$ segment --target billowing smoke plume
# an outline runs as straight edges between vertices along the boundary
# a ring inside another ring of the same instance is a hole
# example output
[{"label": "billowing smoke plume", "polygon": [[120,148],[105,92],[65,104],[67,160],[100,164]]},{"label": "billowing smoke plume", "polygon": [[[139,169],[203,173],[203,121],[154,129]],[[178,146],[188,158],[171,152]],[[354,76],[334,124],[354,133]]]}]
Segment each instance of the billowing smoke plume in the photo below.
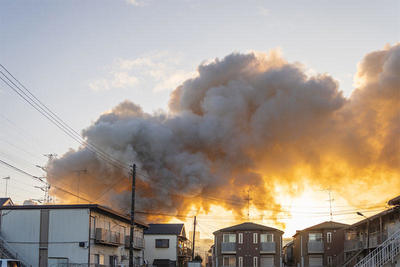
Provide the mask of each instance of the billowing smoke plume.
[{"label": "billowing smoke plume", "polygon": [[[262,54],[255,53],[243,54],[235,53],[198,67],[198,77],[186,81],[172,92],[167,113],[147,114],[137,105],[129,101],[124,101],[109,112],[100,116],[96,122],[83,131],[84,138],[121,162],[135,162],[138,166],[138,209],[147,211],[184,214],[194,207],[206,210],[213,204],[221,205],[239,215],[245,211],[247,190],[251,189],[252,194],[257,200],[252,203],[260,210],[280,209],[276,196],[276,187],[282,187],[295,194],[306,181],[321,188],[331,187],[354,204],[366,197],[362,190],[385,190],[385,196],[397,194],[400,187],[400,44],[367,55],[359,65],[356,80],[357,86],[350,98],[345,98],[339,90],[337,82],[327,74],[308,76],[303,66],[286,62],[278,53]],[[67,188],[85,198],[99,202],[107,201],[110,206],[125,209],[130,203],[128,173],[105,162],[86,147],[75,149],[49,163],[49,176],[50,182]],[[60,197],[76,203],[75,198],[58,191]]]}]

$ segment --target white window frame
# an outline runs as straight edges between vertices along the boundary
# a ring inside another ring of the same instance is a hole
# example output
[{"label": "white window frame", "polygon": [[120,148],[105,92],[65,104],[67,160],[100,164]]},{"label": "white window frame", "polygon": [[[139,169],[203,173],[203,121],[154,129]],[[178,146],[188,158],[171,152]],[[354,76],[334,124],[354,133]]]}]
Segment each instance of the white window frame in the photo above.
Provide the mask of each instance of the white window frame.
[{"label": "white window frame", "polygon": [[[274,237],[273,233],[262,233],[264,234],[260,234],[260,243],[274,242]],[[268,241],[268,236],[271,236],[271,241]],[[264,240],[263,242],[263,237],[266,236],[266,238],[265,238],[267,241]]]},{"label": "white window frame", "polygon": [[223,234],[223,243],[236,243],[236,234],[232,234],[226,233],[228,234]]},{"label": "white window frame", "polygon": [[327,256],[327,262],[328,266],[332,266],[333,264],[333,260],[332,256]]},{"label": "white window frame", "polygon": [[[232,267],[236,266],[236,257],[234,256],[223,256],[223,266],[232,266]],[[232,259],[232,263],[231,265],[231,261]]]},{"label": "white window frame", "polygon": [[327,232],[327,243],[332,243],[332,232]]},{"label": "white window frame", "polygon": [[258,267],[258,257],[253,257],[253,267]]},{"label": "white window frame", "polygon": [[243,257],[238,257],[238,265],[239,267],[243,267]]},{"label": "white window frame", "polygon": [[256,244],[258,243],[258,233],[253,233],[253,243]]},{"label": "white window frame", "polygon": [[239,244],[243,244],[243,233],[238,233],[238,242]]}]

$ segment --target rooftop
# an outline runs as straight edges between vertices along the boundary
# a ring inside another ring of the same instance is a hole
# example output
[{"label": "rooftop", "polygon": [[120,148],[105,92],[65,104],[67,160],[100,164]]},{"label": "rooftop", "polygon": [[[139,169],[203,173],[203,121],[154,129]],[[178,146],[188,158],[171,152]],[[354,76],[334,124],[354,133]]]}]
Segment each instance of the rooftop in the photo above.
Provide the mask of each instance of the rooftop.
[{"label": "rooftop", "polygon": [[[0,210],[19,210],[42,209],[89,209],[115,218],[123,221],[130,224],[130,217],[104,206],[97,204],[58,204],[56,205],[24,205],[4,206],[0,206]],[[148,225],[136,219],[134,224],[140,227],[147,228]]]},{"label": "rooftop", "polygon": [[339,229],[349,227],[350,225],[332,221],[327,221],[321,223],[296,232],[295,236],[300,233],[304,231],[310,231],[328,229]]},{"label": "rooftop", "polygon": [[255,230],[264,231],[277,231],[282,233],[284,232],[278,229],[250,222],[246,222],[241,224],[236,225],[221,229],[213,233],[215,234],[219,232],[224,232],[243,231]]},{"label": "rooftop", "polygon": [[184,228],[184,224],[149,224],[149,228],[143,232],[145,233],[143,234],[157,234],[176,235],[186,237],[185,229]]},{"label": "rooftop", "polygon": [[11,199],[12,198],[0,198],[0,206],[5,206],[14,205]]}]

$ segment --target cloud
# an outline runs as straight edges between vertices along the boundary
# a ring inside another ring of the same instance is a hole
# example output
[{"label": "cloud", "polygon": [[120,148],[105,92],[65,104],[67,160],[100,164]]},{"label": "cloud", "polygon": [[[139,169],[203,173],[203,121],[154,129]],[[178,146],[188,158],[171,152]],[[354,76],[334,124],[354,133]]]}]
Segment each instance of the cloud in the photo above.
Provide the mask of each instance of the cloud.
[{"label": "cloud", "polygon": [[[361,193],[374,191],[374,202],[382,201],[388,195],[396,195],[400,186],[400,94],[400,43],[366,55],[358,67],[357,77],[361,83],[348,99],[344,97],[336,80],[327,74],[310,73],[300,64],[288,62],[277,53],[234,53],[198,66],[196,76],[181,82],[171,94],[168,111],[151,114],[145,113],[140,106],[129,101],[124,101],[108,113],[102,115],[83,131],[84,138],[118,160],[124,162],[136,162],[140,171],[138,175],[138,209],[159,212],[187,213],[192,208],[208,211],[211,205],[219,205],[241,217],[246,208],[246,190],[250,188],[254,195],[262,196],[253,203],[256,209],[262,211],[280,208],[277,186],[298,194],[305,183],[321,188],[331,188],[355,207],[372,195]],[[89,173],[81,177],[81,192],[95,199],[99,197],[99,193],[111,187],[115,182],[120,181],[107,197],[110,204],[120,208],[129,206],[129,182],[127,173],[105,162],[84,146],[72,151],[49,163],[50,183],[74,184],[76,179],[71,170],[86,169]],[[166,64],[165,55],[154,55],[131,60],[121,60],[117,62],[121,70],[129,72],[139,69],[145,75],[156,78],[165,73],[176,58]]]},{"label": "cloud", "polygon": [[109,67],[109,71],[105,78],[102,78],[95,80],[89,82],[89,87],[95,91],[123,88],[144,87],[151,86],[154,92],[173,89],[185,80],[195,75],[195,72],[189,72],[182,69],[181,64],[183,61],[181,56],[177,55],[173,55],[167,52],[156,52],[133,59],[117,59],[112,66]]}]

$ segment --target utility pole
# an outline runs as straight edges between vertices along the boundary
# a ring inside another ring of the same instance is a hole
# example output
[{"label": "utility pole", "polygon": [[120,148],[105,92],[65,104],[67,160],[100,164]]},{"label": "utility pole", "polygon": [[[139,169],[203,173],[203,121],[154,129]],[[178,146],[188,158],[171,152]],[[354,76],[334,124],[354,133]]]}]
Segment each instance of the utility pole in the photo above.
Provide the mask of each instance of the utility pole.
[{"label": "utility pole", "polygon": [[192,249],[192,261],[194,260],[195,248],[195,243],[196,227],[196,216],[194,216],[193,234]]},{"label": "utility pole", "polygon": [[331,196],[331,186],[328,190],[329,195],[330,211],[330,220],[333,221],[333,217],[332,206],[332,202],[333,200]]},{"label": "utility pole", "polygon": [[10,176],[8,176],[1,179],[4,179],[6,184],[5,191],[5,195],[6,199],[8,196],[8,181],[10,180]]},{"label": "utility pole", "polygon": [[250,187],[247,192],[247,198],[245,199],[247,202],[247,219],[249,222],[250,214],[250,202],[252,199],[250,197]]},{"label": "utility pole", "polygon": [[132,169],[132,179],[131,198],[131,205],[130,224],[130,231],[129,250],[129,267],[133,267],[134,266],[133,259],[133,244],[134,226],[135,222],[134,222],[135,202],[135,192],[136,172],[136,166],[137,165],[133,164]]}]

